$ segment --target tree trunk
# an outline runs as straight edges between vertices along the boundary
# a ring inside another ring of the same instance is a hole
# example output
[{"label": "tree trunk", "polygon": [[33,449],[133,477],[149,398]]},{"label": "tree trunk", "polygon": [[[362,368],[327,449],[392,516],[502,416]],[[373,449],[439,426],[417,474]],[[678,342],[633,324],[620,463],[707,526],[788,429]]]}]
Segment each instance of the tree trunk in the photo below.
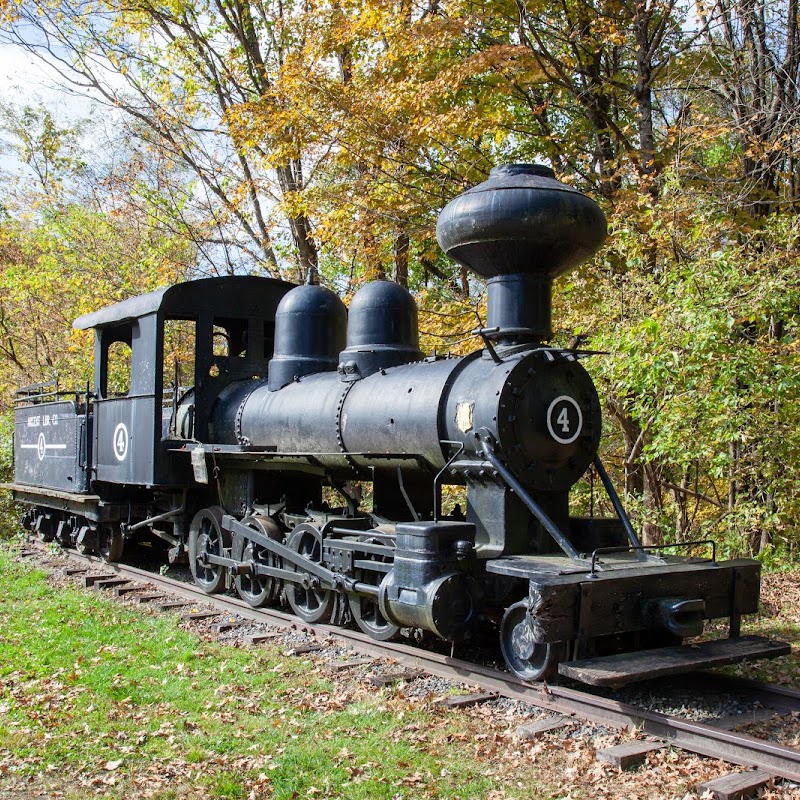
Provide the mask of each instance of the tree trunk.
[{"label": "tree trunk", "polygon": [[[313,236],[311,223],[308,216],[303,212],[288,216],[288,220],[293,239],[297,249],[300,282],[304,281],[310,276],[315,276],[318,269],[318,250]],[[303,188],[302,174],[302,167],[299,161],[285,163],[276,169],[280,189],[285,199],[293,201],[293,196]]]},{"label": "tree trunk", "polygon": [[410,243],[410,239],[408,233],[399,233],[394,240],[394,280],[403,287],[408,288],[408,267]]},{"label": "tree trunk", "polygon": [[683,474],[680,487],[672,491],[675,508],[675,519],[676,541],[681,542],[685,539],[689,529],[688,500],[688,496],[687,491],[689,487],[689,469]]},{"label": "tree trunk", "polygon": [[463,299],[469,299],[470,295],[469,274],[467,269],[463,264],[460,268],[459,273],[460,293]]},{"label": "tree trunk", "polygon": [[657,467],[652,463],[644,466],[644,489],[643,493],[644,519],[642,527],[642,543],[647,546],[663,544],[664,538],[663,531],[660,525],[652,520],[652,516],[659,514],[663,511],[663,501],[660,477]]}]

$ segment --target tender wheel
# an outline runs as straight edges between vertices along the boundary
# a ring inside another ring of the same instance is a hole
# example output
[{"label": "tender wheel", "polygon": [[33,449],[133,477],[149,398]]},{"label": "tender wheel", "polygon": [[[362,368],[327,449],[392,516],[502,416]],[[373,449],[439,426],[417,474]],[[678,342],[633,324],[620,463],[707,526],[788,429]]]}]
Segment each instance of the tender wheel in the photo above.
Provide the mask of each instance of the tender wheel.
[{"label": "tender wheel", "polygon": [[[318,588],[314,577],[310,576],[311,580],[307,588],[301,584],[287,581],[285,591],[287,600],[295,614],[305,621],[311,623],[323,622],[331,619],[336,597],[334,591]],[[309,561],[320,563],[322,556],[322,538],[320,532],[310,524],[301,524],[294,528],[287,541],[287,546]]]},{"label": "tender wheel", "polygon": [[33,512],[33,517],[31,525],[29,529],[43,542],[48,543],[55,539],[57,525],[50,515],[42,512],[38,513]]},{"label": "tender wheel", "polygon": [[118,525],[104,525],[99,528],[98,533],[99,543],[98,548],[98,552],[101,558],[107,562],[118,562],[122,556],[124,548],[124,538]]},{"label": "tender wheel", "polygon": [[[348,599],[353,618],[360,629],[374,639],[381,641],[388,641],[396,637],[400,631],[400,627],[388,621],[381,613],[377,597],[373,597],[351,594]],[[385,574],[384,571],[362,568],[354,571],[354,576],[356,580],[376,586],[380,584]],[[390,562],[393,558],[377,554],[370,554],[365,556],[365,560],[380,563]],[[364,537],[360,540],[369,544],[381,544],[381,540],[371,537]]]},{"label": "tender wheel", "polygon": [[[279,579],[267,576],[249,575],[237,575],[234,580],[237,594],[252,607],[260,607],[277,600],[282,588],[282,583]],[[232,548],[232,557],[238,561],[252,561],[266,566],[282,568],[282,560],[255,542],[237,537]],[[276,523],[270,518],[258,515],[253,515],[242,520],[242,524],[267,537],[278,541],[282,541],[282,534]]]},{"label": "tender wheel", "polygon": [[73,537],[77,535],[77,530],[79,530],[80,523],[77,523],[77,528],[69,524],[60,525],[60,521],[54,520],[52,522],[51,533],[45,541],[49,541],[56,540],[61,547],[66,548],[73,546]]},{"label": "tender wheel", "polygon": [[224,538],[221,526],[223,510],[220,506],[213,506],[199,511],[195,516],[190,526],[188,547],[190,568],[196,584],[207,594],[219,593],[224,587],[226,574],[225,568],[219,565],[207,564],[206,555],[223,555],[224,547]]},{"label": "tender wheel", "polygon": [[556,674],[558,663],[566,656],[566,646],[564,642],[549,643],[541,644],[534,642],[530,628],[527,622],[527,601],[521,601],[509,607],[502,620],[500,632],[501,649],[506,662],[514,674],[527,681],[537,681],[546,680]]}]

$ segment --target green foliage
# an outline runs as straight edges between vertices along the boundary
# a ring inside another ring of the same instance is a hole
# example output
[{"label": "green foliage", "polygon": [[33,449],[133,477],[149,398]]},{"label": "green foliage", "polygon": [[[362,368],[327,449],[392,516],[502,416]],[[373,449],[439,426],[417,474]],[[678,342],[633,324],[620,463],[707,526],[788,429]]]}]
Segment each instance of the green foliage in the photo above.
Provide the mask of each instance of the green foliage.
[{"label": "green foliage", "polygon": [[[688,516],[693,538],[710,535],[721,538],[726,549],[739,553],[760,550],[769,543],[771,553],[793,553],[797,536],[790,522],[800,510],[800,491],[796,485],[800,432],[796,423],[800,409],[800,371],[796,369],[800,297],[800,283],[794,266],[800,253],[800,220],[779,215],[737,230],[725,225],[720,211],[675,188],[648,209],[647,228],[635,230],[630,218],[615,227],[603,262],[580,293],[571,287],[560,297],[567,326],[590,331],[592,347],[611,353],[594,359],[590,367],[615,419],[635,420],[634,433],[626,441],[612,434],[607,444],[607,459],[619,468],[626,459],[636,461],[655,473],[663,493],[643,512],[666,533],[686,535],[689,529],[680,527],[680,512]],[[586,293],[598,300],[591,314],[587,315]]]},{"label": "green foliage", "polygon": [[[0,483],[8,483],[13,481],[13,439],[14,425],[13,414],[10,412],[0,413]],[[18,529],[16,518],[17,510],[11,500],[10,493],[0,488],[0,540],[14,535]]]},{"label": "green foliage", "polygon": [[55,188],[65,180],[81,175],[86,168],[79,140],[86,126],[86,121],[81,121],[71,126],[60,126],[51,111],[45,106],[24,105],[20,109],[10,104],[0,103],[0,141],[2,150],[17,157],[21,163],[27,166],[37,182],[39,189],[46,192]]},{"label": "green foliage", "polygon": [[91,378],[91,333],[71,330],[73,320],[78,316],[127,297],[171,283],[185,275],[191,252],[185,245],[158,233],[132,227],[126,216],[93,211],[75,203],[45,210],[41,218],[7,221],[0,229],[0,327],[3,339],[0,343],[0,402],[7,403],[12,390],[19,385],[60,378],[64,387],[82,387]]},{"label": "green foliage", "polygon": [[[86,167],[88,154],[82,149],[80,135],[88,130],[88,122],[84,121],[61,127],[45,107],[0,107],[0,128],[5,134],[5,148],[17,155],[20,170],[1,184],[0,201],[5,213],[0,222],[0,409],[8,408],[13,390],[21,385],[59,379],[62,388],[83,388],[92,376],[91,333],[72,331],[72,322],[78,316],[117,301],[182,279],[193,269],[198,252],[190,242],[159,225],[159,205],[150,201],[154,195],[142,193],[140,179],[130,181],[130,164],[122,159],[101,183]],[[94,152],[94,170],[103,166]]]},{"label": "green foliage", "polygon": [[13,416],[9,411],[0,415],[0,483],[6,482],[10,482],[13,476],[13,439],[14,423]]}]

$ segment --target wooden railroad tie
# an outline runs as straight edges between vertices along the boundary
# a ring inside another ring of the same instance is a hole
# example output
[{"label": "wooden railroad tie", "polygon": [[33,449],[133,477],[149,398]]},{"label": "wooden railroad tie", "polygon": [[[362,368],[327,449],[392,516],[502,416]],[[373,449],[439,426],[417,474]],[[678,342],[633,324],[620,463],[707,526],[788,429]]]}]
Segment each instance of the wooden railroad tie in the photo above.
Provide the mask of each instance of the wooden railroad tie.
[{"label": "wooden railroad tie", "polygon": [[307,643],[305,644],[301,644],[286,651],[284,655],[293,656],[297,656],[320,651],[323,647],[318,643]]},{"label": "wooden railroad tie", "polygon": [[94,588],[99,591],[117,588],[129,584],[129,580],[121,577],[112,578],[99,580],[94,582]]},{"label": "wooden railroad tie", "polygon": [[499,697],[499,693],[489,692],[487,693],[476,693],[450,696],[438,700],[433,704],[441,707],[454,708],[461,708],[468,707],[495,700]]},{"label": "wooden railroad tie", "polygon": [[156,601],[155,603],[158,609],[162,611],[166,611],[174,609],[181,608],[185,607],[190,604],[190,601],[172,601],[158,602]]},{"label": "wooden railroad tie", "polygon": [[575,721],[571,718],[559,715],[560,716],[548,717],[523,724],[516,729],[516,735],[522,739],[531,740],[537,739],[549,732],[567,727],[571,727],[575,725]]},{"label": "wooden railroad tie", "polygon": [[400,682],[409,681],[422,677],[425,673],[419,670],[409,670],[392,673],[385,673],[373,676],[369,678],[369,683],[374,686],[381,688],[395,684]]},{"label": "wooden railroad tie", "polygon": [[697,790],[702,795],[709,791],[714,800],[745,800],[754,796],[758,790],[768,783],[771,778],[769,773],[759,770],[727,774],[698,785]]},{"label": "wooden railroad tie", "polygon": [[65,567],[62,571],[63,574],[68,577],[85,574],[89,571],[87,567]]},{"label": "wooden railroad tie", "polygon": [[139,585],[133,584],[127,583],[129,584],[117,586],[114,590],[114,597],[123,597],[134,592],[141,591],[143,587]]},{"label": "wooden railroad tie", "polygon": [[103,580],[110,580],[115,578],[116,576],[112,574],[104,573],[106,574],[90,574],[82,576],[82,583],[85,588],[93,587],[96,582]]},{"label": "wooden railroad tie", "polygon": [[663,748],[664,742],[632,741],[596,751],[596,760],[609,763],[621,769],[629,769],[638,766],[644,762],[648,753]]},{"label": "wooden railroad tie", "polygon": [[183,614],[181,619],[185,621],[195,621],[207,619],[219,616],[223,612],[208,610],[195,610]]},{"label": "wooden railroad tie", "polygon": [[243,626],[243,622],[234,619],[230,619],[212,625],[212,631],[215,633],[220,634]]},{"label": "wooden railroad tie", "polygon": [[329,667],[336,671],[341,671],[358,666],[368,665],[373,663],[374,659],[370,658],[353,658],[351,659],[330,661]]},{"label": "wooden railroad tie", "polygon": [[707,721],[706,724],[725,730],[734,730],[755,722],[759,722],[770,720],[781,713],[774,708],[762,707],[758,707],[739,714],[728,715],[715,719]]},{"label": "wooden railroad tie", "polygon": [[162,593],[154,592],[150,592],[148,593],[143,593],[135,596],[134,599],[139,604],[153,602],[160,600],[165,600],[166,596]]},{"label": "wooden railroad tie", "polygon": [[257,645],[263,642],[280,638],[286,635],[285,632],[275,631],[267,633],[253,634],[246,636],[244,640],[247,645]]}]

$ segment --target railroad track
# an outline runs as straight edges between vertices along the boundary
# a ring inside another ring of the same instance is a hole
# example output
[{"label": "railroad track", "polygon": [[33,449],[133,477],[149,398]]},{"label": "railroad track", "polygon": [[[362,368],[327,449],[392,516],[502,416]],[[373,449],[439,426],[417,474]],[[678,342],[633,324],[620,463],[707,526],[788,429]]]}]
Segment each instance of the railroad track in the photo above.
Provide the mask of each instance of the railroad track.
[{"label": "railroad track", "polygon": [[[619,729],[634,728],[677,748],[754,769],[765,779],[772,776],[800,783],[800,750],[768,741],[731,729],[735,723],[748,721],[747,716],[699,722],[658,712],[567,686],[525,683],[512,674],[399,642],[379,642],[360,632],[323,624],[311,624],[275,609],[253,609],[238,598],[226,595],[207,595],[194,585],[139,568],[120,564],[110,564],[95,557],[64,550],[64,555],[77,565],[89,585],[102,583],[102,576],[147,585],[167,597],[178,597],[188,605],[209,605],[220,612],[267,625],[302,631],[318,638],[335,637],[360,654],[392,659],[410,671],[420,671],[446,679],[479,686],[483,691],[526,703],[564,717],[602,724]],[[698,676],[717,692],[723,690],[756,698],[760,711],[758,717],[800,713],[800,691],[785,687],[773,686],[712,673]],[[28,546],[27,554],[47,554],[47,546],[35,541]]]}]

